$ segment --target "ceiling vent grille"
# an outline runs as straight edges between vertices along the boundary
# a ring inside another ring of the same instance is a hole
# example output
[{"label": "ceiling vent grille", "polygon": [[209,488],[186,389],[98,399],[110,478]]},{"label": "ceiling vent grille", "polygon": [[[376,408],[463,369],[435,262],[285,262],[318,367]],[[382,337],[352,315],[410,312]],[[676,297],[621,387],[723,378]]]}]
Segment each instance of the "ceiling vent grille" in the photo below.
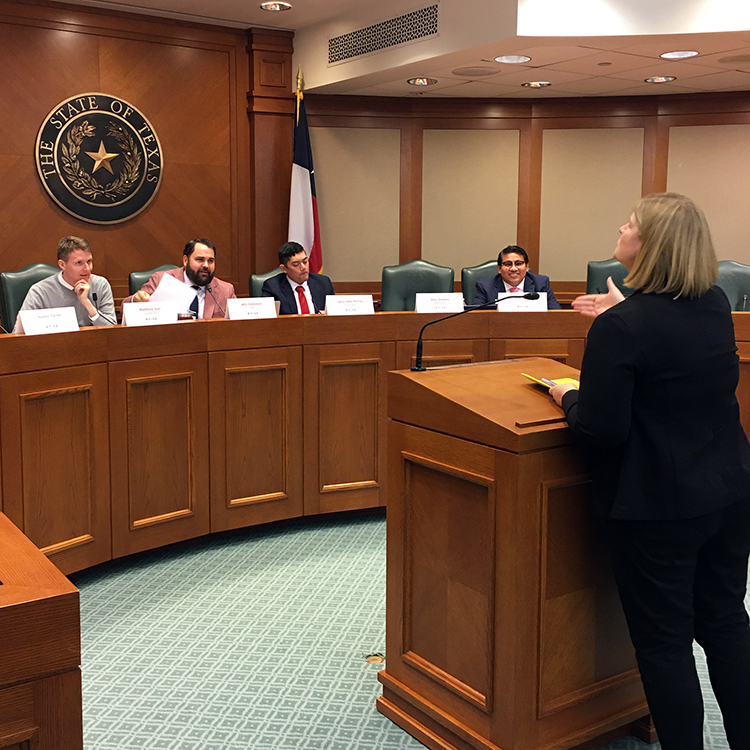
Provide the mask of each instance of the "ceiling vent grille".
[{"label": "ceiling vent grille", "polygon": [[329,39],[328,48],[328,63],[333,64],[343,62],[363,55],[435,35],[438,31],[438,3],[352,32]]}]

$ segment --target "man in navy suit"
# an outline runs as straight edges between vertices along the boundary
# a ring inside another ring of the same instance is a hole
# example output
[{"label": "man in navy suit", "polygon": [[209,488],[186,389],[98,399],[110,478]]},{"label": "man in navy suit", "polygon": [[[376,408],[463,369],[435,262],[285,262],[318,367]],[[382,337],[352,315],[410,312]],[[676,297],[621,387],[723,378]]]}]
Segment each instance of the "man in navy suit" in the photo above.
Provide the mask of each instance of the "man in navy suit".
[{"label": "man in navy suit", "polygon": [[561,309],[560,303],[556,299],[550,285],[549,277],[544,275],[531,273],[528,269],[529,265],[528,255],[524,249],[516,245],[509,245],[501,251],[498,257],[498,274],[490,278],[481,279],[476,282],[476,293],[473,304],[478,305],[489,303],[508,293],[521,290],[525,292],[536,292],[547,295],[547,309]]},{"label": "man in navy suit", "polygon": [[279,315],[321,313],[325,308],[325,296],[335,294],[331,280],[326,276],[309,272],[309,259],[302,245],[296,242],[287,242],[281,246],[278,252],[280,267],[283,272],[266,280],[262,288],[262,296],[271,297],[280,302]]}]

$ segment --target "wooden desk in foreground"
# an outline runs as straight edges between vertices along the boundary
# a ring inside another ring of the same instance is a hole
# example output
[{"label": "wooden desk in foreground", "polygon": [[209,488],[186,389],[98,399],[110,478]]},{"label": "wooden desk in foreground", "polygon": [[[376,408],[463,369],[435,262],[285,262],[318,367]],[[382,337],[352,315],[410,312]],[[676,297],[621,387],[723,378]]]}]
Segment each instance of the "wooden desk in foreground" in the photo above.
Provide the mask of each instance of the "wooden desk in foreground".
[{"label": "wooden desk in foreground", "polygon": [[81,700],[79,597],[77,590],[4,515],[0,514],[0,635],[0,749],[9,750],[81,750],[83,746]]}]

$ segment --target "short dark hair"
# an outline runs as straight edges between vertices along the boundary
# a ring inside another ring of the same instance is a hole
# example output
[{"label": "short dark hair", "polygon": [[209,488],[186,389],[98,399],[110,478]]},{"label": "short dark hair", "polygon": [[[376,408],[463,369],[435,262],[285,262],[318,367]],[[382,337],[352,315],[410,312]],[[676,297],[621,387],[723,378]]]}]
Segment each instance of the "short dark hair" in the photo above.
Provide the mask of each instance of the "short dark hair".
[{"label": "short dark hair", "polygon": [[280,264],[287,265],[287,261],[301,252],[306,252],[303,246],[297,242],[291,241],[283,244],[278,251],[278,256]]},{"label": "short dark hair", "polygon": [[516,245],[510,245],[501,250],[498,256],[497,262],[498,266],[502,264],[503,258],[509,254],[513,253],[521,255],[527,265],[529,264],[529,260],[527,252],[521,247]]},{"label": "short dark hair", "polygon": [[57,259],[67,262],[70,255],[74,250],[81,250],[91,252],[90,244],[83,238],[72,236],[67,236],[60,239],[57,250]]},{"label": "short dark hair", "polygon": [[216,254],[216,248],[214,244],[209,240],[205,238],[199,238],[197,239],[193,239],[187,242],[185,246],[183,251],[183,255],[189,258],[192,253],[194,249],[196,244],[202,244],[208,247],[214,251],[214,254]]}]

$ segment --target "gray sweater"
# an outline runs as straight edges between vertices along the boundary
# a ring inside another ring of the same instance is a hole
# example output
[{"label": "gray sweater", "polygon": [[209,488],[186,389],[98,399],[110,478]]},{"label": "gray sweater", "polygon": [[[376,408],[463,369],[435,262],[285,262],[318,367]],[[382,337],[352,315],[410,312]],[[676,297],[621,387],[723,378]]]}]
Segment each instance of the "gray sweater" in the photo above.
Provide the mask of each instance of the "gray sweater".
[{"label": "gray sweater", "polygon": [[[85,308],[78,299],[76,293],[61,284],[62,273],[58,273],[34,284],[30,287],[20,310],[33,310],[66,307],[75,307],[79,327],[98,325],[116,325],[116,315],[112,291],[109,282],[103,277],[91,274],[89,298],[100,313],[93,323]],[[14,333],[18,331],[18,320],[15,321]],[[94,294],[98,296],[94,304]]]}]

